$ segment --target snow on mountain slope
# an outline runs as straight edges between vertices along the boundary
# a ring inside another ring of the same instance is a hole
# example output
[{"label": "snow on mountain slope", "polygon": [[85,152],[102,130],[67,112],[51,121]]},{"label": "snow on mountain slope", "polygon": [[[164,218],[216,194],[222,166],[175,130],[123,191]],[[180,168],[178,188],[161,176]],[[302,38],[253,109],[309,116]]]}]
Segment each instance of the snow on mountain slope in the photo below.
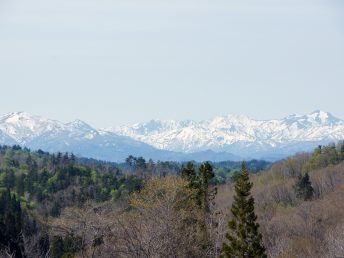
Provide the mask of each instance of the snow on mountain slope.
[{"label": "snow on mountain slope", "polygon": [[99,130],[95,129],[79,119],[69,123],[64,123],[23,112],[16,112],[0,116],[0,145],[12,145],[17,144],[34,149],[40,149],[51,152],[71,152],[80,156],[110,161],[123,162],[128,155],[142,156],[147,159],[151,158],[155,160],[186,161],[192,159],[198,161],[203,161],[209,159],[216,161],[229,160],[237,160],[242,159],[229,153],[201,152],[188,155],[181,153],[157,149],[150,145],[126,136],[121,136],[109,131]]},{"label": "snow on mountain slope", "polygon": [[164,151],[158,150],[153,147],[125,136],[120,136],[110,132],[99,131],[82,121],[78,120],[65,124],[61,122],[33,115],[23,112],[16,112],[0,116],[0,144],[12,145],[17,144],[34,149],[41,149],[52,152],[72,152],[77,155],[92,158],[111,161],[118,161],[123,162],[125,158],[131,154],[138,156],[151,157],[167,157],[168,152]]},{"label": "snow on mountain slope", "polygon": [[39,116],[35,116],[25,112],[14,112],[0,116],[0,130],[5,134],[20,144],[24,144],[28,142],[38,136],[48,132],[54,133],[59,131],[65,128],[66,126],[60,122],[44,118]]},{"label": "snow on mountain slope", "polygon": [[13,139],[20,144],[25,144],[43,135],[52,137],[52,136],[60,134],[63,132],[71,136],[79,136],[87,138],[91,138],[99,132],[84,122],[80,120],[76,120],[72,122],[65,124],[56,120],[53,120],[23,112],[15,112],[0,116],[0,131]]},{"label": "snow on mountain slope", "polygon": [[318,110],[306,115],[292,115],[282,119],[268,120],[255,120],[245,116],[238,116],[232,115],[217,117],[211,120],[198,122],[190,121],[165,121],[153,120],[147,123],[134,124],[133,126],[122,126],[108,129],[120,135],[125,135],[154,146],[160,149],[185,152],[190,153],[200,151],[209,150],[231,152],[245,157],[250,156],[257,157],[257,153],[266,154],[270,155],[274,152],[288,152],[307,150],[314,147],[317,144],[344,139],[344,121],[337,118],[327,112]]},{"label": "snow on mountain slope", "polygon": [[69,151],[82,156],[113,161],[122,161],[129,155],[143,156],[147,158],[178,161],[192,159],[199,161],[209,159],[218,161],[227,159],[238,160],[245,158],[261,158],[273,160],[285,157],[299,151],[307,151],[319,144],[326,144],[330,142],[344,139],[344,121],[337,118],[326,112],[316,111],[307,115],[292,115],[283,119],[267,120],[255,120],[245,116],[230,115],[217,117],[206,121],[197,122],[190,120],[182,121],[166,120],[168,121],[153,120],[149,122],[136,124],[132,126],[122,126],[111,129],[104,129],[98,130],[79,119],[69,123],[64,123],[23,112],[10,113],[0,116],[0,144],[12,145],[17,144],[35,149],[41,149],[52,152],[63,151]]}]

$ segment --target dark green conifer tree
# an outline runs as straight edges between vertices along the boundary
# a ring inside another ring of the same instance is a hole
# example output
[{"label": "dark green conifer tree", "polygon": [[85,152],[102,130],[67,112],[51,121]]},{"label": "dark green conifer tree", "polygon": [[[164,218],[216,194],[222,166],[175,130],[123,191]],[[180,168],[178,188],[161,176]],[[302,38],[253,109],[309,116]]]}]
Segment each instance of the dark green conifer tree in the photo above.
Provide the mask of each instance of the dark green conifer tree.
[{"label": "dark green conifer tree", "polygon": [[201,235],[201,239],[203,248],[206,249],[209,245],[209,236],[207,228],[207,222],[209,215],[210,211],[210,207],[211,201],[215,198],[216,192],[216,188],[210,189],[210,182],[213,177],[214,179],[214,174],[212,166],[209,162],[205,162],[200,165],[198,174],[196,173],[193,162],[188,162],[186,167],[182,167],[181,173],[181,177],[188,181],[188,187],[196,190],[193,197],[197,205],[202,211],[203,215],[201,219],[197,223],[200,229]]},{"label": "dark green conifer tree", "polygon": [[305,201],[308,201],[312,199],[314,194],[314,190],[311,184],[308,173],[304,174],[306,175],[299,175],[299,176],[295,185],[294,188],[296,195],[296,197]]},{"label": "dark green conifer tree", "polygon": [[231,212],[233,216],[228,224],[229,228],[229,232],[225,235],[228,242],[223,244],[222,253],[221,257],[232,258],[263,258],[267,257],[262,241],[262,236],[259,232],[259,224],[256,222],[257,218],[254,211],[254,199],[251,195],[250,191],[253,185],[249,180],[249,175],[244,163],[243,162],[240,176],[236,179],[234,201],[232,205]]},{"label": "dark green conifer tree", "polygon": [[0,194],[0,250],[4,248],[8,248],[10,252],[14,254],[14,257],[22,258],[23,257],[22,253],[23,249],[23,241],[21,236],[23,219],[22,216],[22,211],[20,206],[20,202],[16,200],[15,196],[11,194],[9,188],[4,193]]},{"label": "dark green conifer tree", "polygon": [[19,196],[23,196],[25,191],[25,182],[24,184],[25,178],[25,174],[20,174],[22,175],[19,175],[16,181],[16,192],[17,192]]},{"label": "dark green conifer tree", "polygon": [[197,182],[196,184],[197,177],[194,166],[192,162],[188,162],[185,168],[184,165],[181,170],[181,177],[189,182],[189,187],[192,188],[196,187]]},{"label": "dark green conifer tree", "polygon": [[211,179],[213,179],[215,175],[213,171],[213,168],[209,162],[205,162],[200,166],[199,171],[199,180],[198,180],[200,192],[200,197],[201,205],[206,212],[209,212],[209,203],[216,193],[211,193],[209,187]]}]

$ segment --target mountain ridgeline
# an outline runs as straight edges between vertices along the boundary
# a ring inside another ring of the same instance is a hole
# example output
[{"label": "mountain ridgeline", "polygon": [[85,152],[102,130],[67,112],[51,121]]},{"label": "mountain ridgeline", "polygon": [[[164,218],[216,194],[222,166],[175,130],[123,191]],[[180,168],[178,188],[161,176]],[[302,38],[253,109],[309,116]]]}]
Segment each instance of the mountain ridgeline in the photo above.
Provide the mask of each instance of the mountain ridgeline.
[{"label": "mountain ridgeline", "polygon": [[41,149],[51,152],[72,152],[77,156],[117,162],[123,162],[128,155],[141,156],[147,159],[171,161],[183,161],[194,160],[199,162],[210,160],[215,162],[231,160],[236,161],[255,159],[263,159],[273,161],[292,155],[297,152],[313,150],[316,146],[335,142],[344,138],[344,121],[335,117],[329,113],[321,111],[316,111],[310,114],[302,116],[292,115],[283,119],[262,121],[254,120],[244,116],[236,116],[232,115],[219,117],[210,120],[198,122],[192,121],[167,121],[153,120],[147,123],[136,124],[132,126],[121,126],[105,129],[96,129],[84,122],[79,120],[69,123],[65,123],[22,112],[11,113],[0,116],[0,145],[18,145],[35,150]]},{"label": "mountain ridgeline", "polygon": [[305,151],[310,151],[318,145],[322,145],[344,139],[344,121],[335,117],[331,114],[327,112],[317,110],[307,115],[291,115],[282,119],[266,120],[255,120],[245,116],[230,115],[217,117],[213,119],[197,122],[191,120],[181,121],[169,120],[165,121],[153,120],[147,123],[141,123],[130,126],[122,126],[109,129],[120,135],[129,136],[158,148],[181,152],[189,153],[208,150],[231,153],[244,159],[251,159],[249,158],[275,160],[284,158],[298,152]]}]

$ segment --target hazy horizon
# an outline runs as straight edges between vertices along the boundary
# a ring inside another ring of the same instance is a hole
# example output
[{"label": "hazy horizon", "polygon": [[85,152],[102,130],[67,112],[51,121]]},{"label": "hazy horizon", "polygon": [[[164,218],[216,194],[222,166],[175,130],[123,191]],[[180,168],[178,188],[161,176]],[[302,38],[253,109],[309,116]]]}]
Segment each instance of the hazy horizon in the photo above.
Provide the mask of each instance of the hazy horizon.
[{"label": "hazy horizon", "polygon": [[293,113],[305,114],[320,109],[344,118],[342,103],[344,92],[344,51],[343,2],[336,0],[282,0],[277,2],[272,0],[250,1],[177,0],[173,1],[155,0],[140,1],[134,0],[111,1],[107,0],[60,0],[44,1],[0,0],[0,84],[1,96],[0,113],[23,111],[66,122],[79,118],[98,128],[147,121],[151,119],[203,120],[226,114],[246,115],[255,119],[272,119],[285,117]]}]

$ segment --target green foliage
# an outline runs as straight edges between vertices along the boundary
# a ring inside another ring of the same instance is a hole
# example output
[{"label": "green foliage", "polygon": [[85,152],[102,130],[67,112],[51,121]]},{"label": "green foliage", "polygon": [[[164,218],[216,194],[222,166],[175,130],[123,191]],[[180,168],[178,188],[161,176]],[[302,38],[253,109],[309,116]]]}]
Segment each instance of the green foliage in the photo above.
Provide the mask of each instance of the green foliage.
[{"label": "green foliage", "polygon": [[194,166],[192,162],[188,162],[186,166],[187,167],[182,166],[181,173],[181,177],[189,182],[189,187],[193,188],[196,187],[197,183],[196,182],[197,177]]},{"label": "green foliage", "polygon": [[210,182],[214,177],[213,167],[211,166],[209,162],[202,163],[199,169],[198,182],[200,204],[203,209],[207,212],[209,212],[209,199],[214,196],[210,196],[209,188]]},{"label": "green foliage", "polygon": [[23,257],[21,250],[22,249],[23,241],[20,236],[23,226],[22,211],[19,200],[18,202],[15,196],[11,194],[8,188],[7,191],[1,194],[0,199],[0,246],[4,246],[9,247],[10,251],[14,253],[16,257]]},{"label": "green foliage", "polygon": [[194,220],[195,227],[199,227],[201,232],[202,241],[202,245],[205,250],[209,245],[209,235],[206,224],[206,221],[210,211],[210,205],[216,196],[217,190],[216,188],[210,189],[210,182],[215,176],[212,165],[208,161],[200,164],[197,175],[193,163],[188,162],[186,167],[182,167],[181,176],[188,183],[187,187],[194,193],[191,196],[191,200],[194,201],[197,206],[200,210],[202,214],[202,219],[198,221]]},{"label": "green foliage", "polygon": [[83,245],[81,237],[76,236],[72,234],[68,234],[68,235],[63,238],[63,237],[59,236],[55,236],[53,239],[51,246],[51,257],[54,258],[67,258],[71,257],[71,258],[75,256],[75,254],[83,249]]},{"label": "green foliage", "polygon": [[329,166],[333,166],[338,164],[344,160],[344,146],[344,141],[340,141],[337,145],[331,144],[324,146],[319,145],[312,153],[299,153],[294,156],[288,158],[284,160],[276,162],[271,166],[270,171],[271,175],[274,179],[274,184],[283,181],[286,177],[297,178],[301,174],[309,173],[319,169],[324,168]]},{"label": "green foliage", "polygon": [[[24,249],[23,234],[30,236],[37,233],[37,225],[36,221],[29,216],[27,212],[23,209],[21,204],[21,200],[17,198],[16,194],[12,194],[8,188],[6,191],[0,193],[0,250],[5,247],[8,248],[9,252],[14,254],[14,257],[25,257],[24,253]],[[40,247],[35,247],[42,250],[43,250],[44,246]]]},{"label": "green foliage", "polygon": [[235,182],[240,178],[241,172],[240,171],[236,171],[232,174],[231,179],[231,181]]},{"label": "green foliage", "polygon": [[329,166],[329,165],[333,165],[337,164],[344,159],[344,155],[343,157],[340,152],[338,152],[335,145],[333,144],[329,144],[331,145],[323,146],[318,146],[314,151],[309,162],[307,164],[310,169],[317,169]]},{"label": "green foliage", "polygon": [[294,187],[295,193],[296,193],[296,197],[305,201],[308,201],[312,199],[314,194],[314,190],[311,184],[310,179],[308,173],[304,174],[306,175],[299,175],[299,176]]},{"label": "green foliage", "polygon": [[196,200],[200,208],[204,209],[207,213],[209,210],[209,201],[213,199],[215,192],[210,192],[209,190],[210,182],[215,176],[212,165],[208,162],[204,162],[204,163],[200,165],[197,175],[193,163],[188,162],[186,167],[182,167],[181,176],[184,179],[188,182],[188,187],[192,189],[196,189]]},{"label": "green foliage", "polygon": [[[139,190],[143,184],[143,179],[133,175],[125,177],[119,171],[113,164],[93,162],[91,165],[85,165],[73,155],[58,153],[58,155],[46,153],[41,151],[33,152],[27,149],[23,149],[15,147],[0,146],[0,188],[5,189],[9,189],[14,192],[19,196],[26,196],[21,201],[24,207],[31,209],[37,208],[43,215],[57,217],[63,208],[70,205],[79,205],[83,203],[87,200],[94,200],[98,202],[103,202],[112,199],[116,200],[125,196],[129,193]],[[138,164],[142,163],[142,159],[138,159]],[[116,189],[116,194],[110,192]]]},{"label": "green foliage", "polygon": [[231,211],[233,218],[228,222],[229,232],[225,235],[228,242],[223,244],[223,253],[222,257],[226,257],[230,258],[234,257],[241,258],[258,258],[267,257],[262,241],[262,235],[258,232],[259,224],[256,222],[257,218],[254,211],[254,200],[250,192],[253,185],[249,180],[249,174],[244,164],[243,163],[240,176],[236,179],[234,202],[232,205]]},{"label": "green foliage", "polygon": [[94,169],[91,173],[91,178],[94,184],[95,183],[97,182],[97,173]]}]

